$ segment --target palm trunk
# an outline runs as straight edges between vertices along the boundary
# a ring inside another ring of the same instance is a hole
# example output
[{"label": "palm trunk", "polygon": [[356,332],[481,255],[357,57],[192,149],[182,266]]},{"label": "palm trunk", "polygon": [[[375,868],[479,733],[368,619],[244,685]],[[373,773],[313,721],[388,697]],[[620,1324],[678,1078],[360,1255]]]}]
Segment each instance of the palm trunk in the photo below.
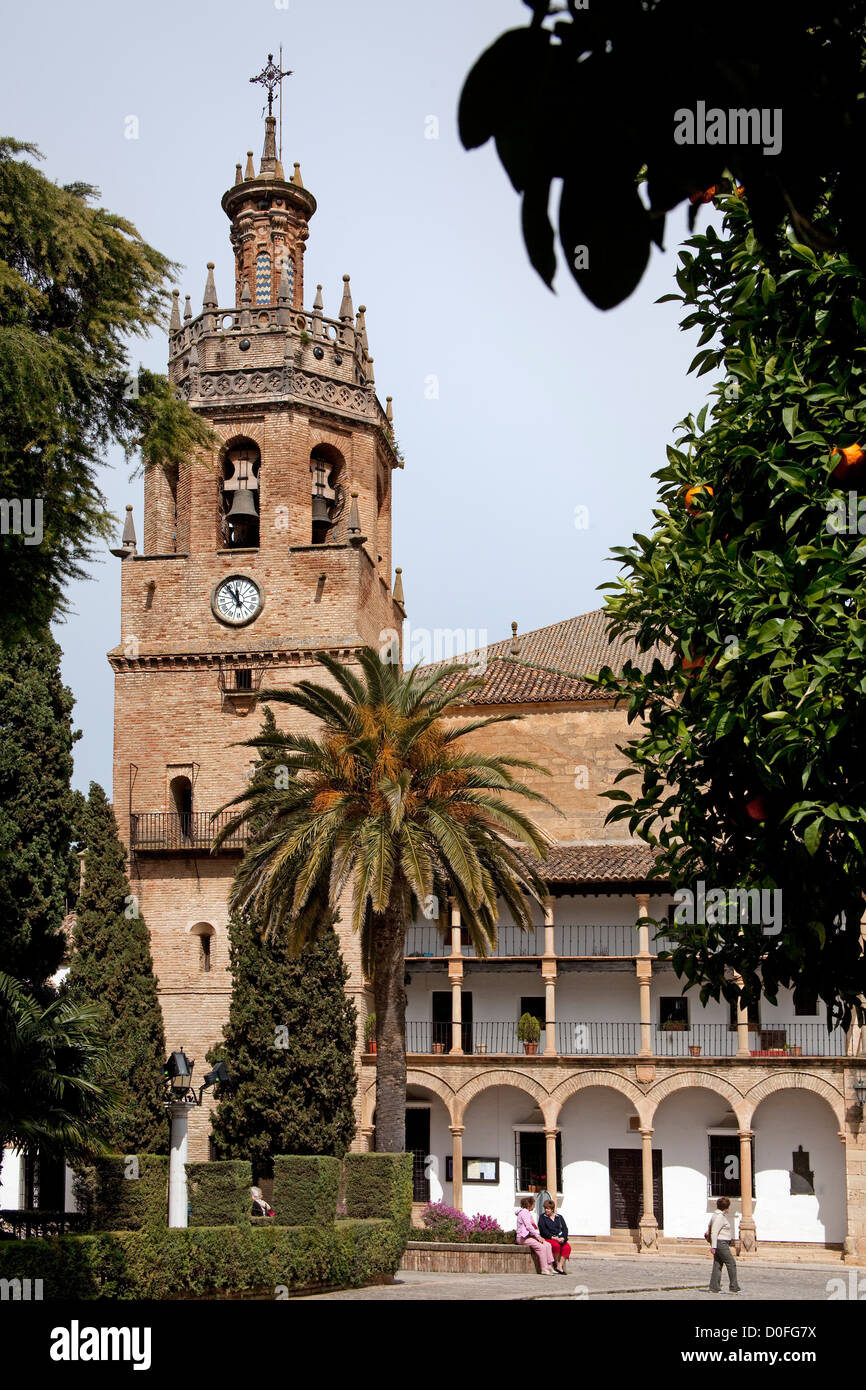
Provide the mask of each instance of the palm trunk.
[{"label": "palm trunk", "polygon": [[395,893],[387,912],[375,916],[372,923],[377,1052],[376,1061],[376,1095],[375,1148],[381,1152],[403,1152],[405,1148],[406,1068],[405,1033],[406,997],[404,987],[405,959],[405,920],[400,894]]}]

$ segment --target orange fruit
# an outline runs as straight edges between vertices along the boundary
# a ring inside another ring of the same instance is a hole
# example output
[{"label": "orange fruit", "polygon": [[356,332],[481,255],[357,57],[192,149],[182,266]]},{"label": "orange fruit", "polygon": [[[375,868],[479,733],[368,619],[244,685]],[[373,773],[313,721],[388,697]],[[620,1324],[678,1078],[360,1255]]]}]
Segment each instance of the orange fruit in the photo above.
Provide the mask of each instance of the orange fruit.
[{"label": "orange fruit", "polygon": [[701,516],[706,508],[695,505],[695,500],[699,498],[703,501],[707,501],[701,494],[706,494],[710,499],[715,494],[712,485],[699,484],[687,489],[685,495],[685,506],[690,515],[695,516]]},{"label": "orange fruit", "polygon": [[689,196],[689,201],[691,205],[704,204],[711,202],[718,188],[714,185],[705,190],[697,192]]},{"label": "orange fruit", "polygon": [[860,468],[866,455],[858,443],[841,449],[834,446],[832,453],[841,455],[841,460],[833,471],[831,476],[838,481],[843,481]]}]

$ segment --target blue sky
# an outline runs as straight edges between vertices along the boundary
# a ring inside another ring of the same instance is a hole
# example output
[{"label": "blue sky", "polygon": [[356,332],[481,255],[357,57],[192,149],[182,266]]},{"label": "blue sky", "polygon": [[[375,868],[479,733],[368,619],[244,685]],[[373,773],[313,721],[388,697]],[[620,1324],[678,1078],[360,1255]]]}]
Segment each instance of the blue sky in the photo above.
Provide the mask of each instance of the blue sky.
[{"label": "blue sky", "polygon": [[[106,206],[132,220],[146,239],[184,266],[177,283],[199,312],[208,259],[213,260],[220,305],[232,301],[232,259],[221,199],[247,149],[262,150],[262,92],[247,81],[283,43],[284,65],[295,73],[284,85],[283,163],[301,162],[303,180],[319,201],[305,260],[306,301],[322,281],[326,313],[337,313],[344,271],[350,273],[355,304],[364,303],[379,396],[393,395],[396,431],[407,464],[394,489],[394,561],[401,566],[412,627],[463,629],[492,641],[508,635],[514,619],[525,632],[600,605],[597,586],[614,575],[609,550],[650,526],[657,470],[676,422],[703,402],[707,385],[685,375],[696,344],[678,329],[679,305],[652,303],[671,289],[677,242],[686,234],[684,209],[670,216],[665,255],[654,251],[650,270],[633,299],[607,315],[591,308],[561,265],[552,295],[529,266],[519,232],[519,202],[490,145],[469,155],[456,138],[456,107],[463,79],[477,56],[504,29],[525,23],[529,10],[518,0],[449,0],[408,4],[403,0],[190,0],[134,6],[99,0],[8,9],[4,23],[7,56],[2,97],[4,131],[40,145],[48,177],[95,183]],[[112,680],[105,654],[119,638],[119,562],[108,556],[92,568],[93,580],[70,588],[73,616],[57,631],[83,737],[76,747],[76,785],[111,784]],[[142,486],[119,456],[108,460],[102,485],[118,518],[130,501],[142,536]],[[158,334],[134,348],[147,367],[165,370],[166,338]],[[138,119],[138,139],[124,138],[130,115]],[[576,508],[586,508],[586,528],[575,527]],[[434,116],[440,138],[425,138]]]}]

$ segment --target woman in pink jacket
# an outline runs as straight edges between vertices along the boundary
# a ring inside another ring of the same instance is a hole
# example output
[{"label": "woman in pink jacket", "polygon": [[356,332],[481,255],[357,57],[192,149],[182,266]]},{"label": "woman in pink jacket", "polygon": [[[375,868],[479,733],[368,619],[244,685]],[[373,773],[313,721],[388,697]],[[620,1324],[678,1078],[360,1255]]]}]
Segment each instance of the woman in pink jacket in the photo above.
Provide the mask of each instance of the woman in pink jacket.
[{"label": "woman in pink jacket", "polygon": [[518,1244],[527,1245],[537,1253],[541,1268],[541,1275],[552,1275],[553,1255],[551,1245],[542,1239],[532,1213],[533,1201],[532,1197],[526,1197],[521,1200],[521,1209],[517,1212],[516,1239]]}]

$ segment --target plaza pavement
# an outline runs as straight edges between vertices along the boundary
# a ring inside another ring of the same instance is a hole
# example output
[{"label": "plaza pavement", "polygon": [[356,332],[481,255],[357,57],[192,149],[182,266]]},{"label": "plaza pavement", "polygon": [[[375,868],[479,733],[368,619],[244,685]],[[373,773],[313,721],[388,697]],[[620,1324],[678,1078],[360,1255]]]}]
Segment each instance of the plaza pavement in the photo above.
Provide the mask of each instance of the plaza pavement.
[{"label": "plaza pavement", "polygon": [[[395,1284],[307,1296],[306,1301],[692,1301],[719,1304],[767,1300],[829,1301],[828,1280],[842,1280],[847,1293],[851,1274],[862,1279],[864,1272],[838,1264],[804,1265],[752,1261],[739,1263],[741,1294],[711,1294],[707,1288],[711,1265],[710,1259],[668,1258],[628,1256],[573,1260],[568,1276],[512,1275],[472,1275],[399,1271]],[[723,1290],[727,1289],[727,1275],[723,1272]]]}]

